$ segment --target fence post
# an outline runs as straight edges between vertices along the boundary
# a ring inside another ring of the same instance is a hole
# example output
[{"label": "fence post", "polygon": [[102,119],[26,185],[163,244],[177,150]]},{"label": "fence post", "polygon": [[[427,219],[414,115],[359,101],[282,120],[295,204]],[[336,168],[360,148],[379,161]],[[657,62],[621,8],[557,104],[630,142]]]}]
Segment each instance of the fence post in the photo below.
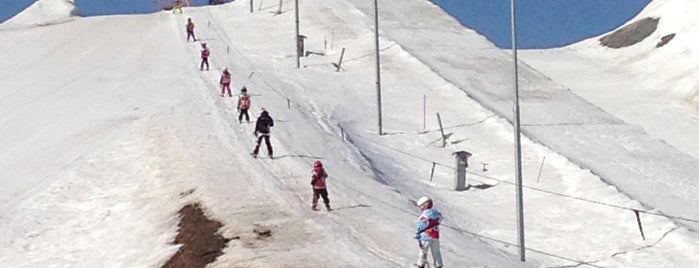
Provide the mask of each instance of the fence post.
[{"label": "fence post", "polygon": [[537,183],[539,182],[542,171],[546,157],[544,156],[542,160],[542,162],[540,166],[539,172],[537,178]]},{"label": "fence post", "polygon": [[468,152],[464,151],[458,151],[454,153],[456,161],[455,184],[455,190],[460,191],[467,190],[466,183],[466,169],[468,166],[468,158],[472,155]]},{"label": "fence post", "polygon": [[433,179],[434,174],[436,163],[437,162],[432,162],[432,165],[430,177],[430,183]]},{"label": "fence post", "polygon": [[446,146],[446,137],[444,131],[443,126],[440,115],[441,114],[437,113],[438,123],[439,123],[440,131],[442,138],[443,143],[442,147],[445,148]]},{"label": "fence post", "polygon": [[345,49],[343,46],[341,53],[340,58],[337,64],[332,64],[338,69],[335,71],[339,72],[342,69],[341,66],[343,60]]},{"label": "fence post", "polygon": [[635,214],[637,221],[640,232],[641,235],[643,240],[645,241],[645,238],[641,221],[640,217],[639,212],[638,210],[633,210]]},{"label": "fence post", "polygon": [[282,13],[282,10],[283,0],[280,0],[279,3],[278,9],[276,13],[278,15]]},{"label": "fence post", "polygon": [[423,131],[426,130],[426,94],[423,94]]}]

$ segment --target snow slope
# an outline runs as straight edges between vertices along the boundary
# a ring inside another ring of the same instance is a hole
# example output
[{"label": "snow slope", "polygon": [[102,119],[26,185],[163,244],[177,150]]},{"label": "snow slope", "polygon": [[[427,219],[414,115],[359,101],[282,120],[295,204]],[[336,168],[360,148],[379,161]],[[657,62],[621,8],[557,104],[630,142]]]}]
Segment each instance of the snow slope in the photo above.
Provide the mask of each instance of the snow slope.
[{"label": "snow slope", "polygon": [[12,28],[48,25],[63,22],[70,20],[75,17],[76,11],[74,0],[39,0],[24,10],[13,17],[0,24],[0,29],[7,28]]},{"label": "snow slope", "polygon": [[[522,132],[569,158],[580,166],[587,168],[625,193],[647,205],[669,214],[699,219],[699,211],[693,208],[699,206],[699,200],[694,193],[699,192],[699,182],[695,179],[699,171],[699,160],[684,153],[662,141],[649,136],[639,127],[626,123],[573,93],[563,86],[540,74],[536,70],[521,66],[520,97]],[[405,49],[451,83],[459,87],[482,104],[505,118],[511,118],[512,89],[511,84],[511,57],[504,53],[491,53],[492,45],[465,32],[459,32],[448,26],[431,27],[426,22],[410,23],[409,12],[389,12],[385,19],[392,21],[384,26],[386,35],[395,40]],[[388,2],[383,5],[386,10],[407,10],[410,5]],[[450,50],[445,48],[449,44],[464,44],[458,49]],[[699,226],[692,222],[679,222],[696,230]],[[371,5],[356,3],[367,12],[372,9]],[[415,12],[426,4],[415,0]],[[439,25],[454,25],[454,20],[450,18]],[[478,64],[469,64],[473,59],[477,59]],[[429,35],[420,34],[427,30],[431,31]]]},{"label": "snow slope", "polygon": [[[507,55],[470,30],[464,29],[437,7],[425,1],[382,1],[382,73],[385,135],[376,135],[372,16],[369,3],[361,1],[301,1],[302,34],[308,36],[306,49],[318,53],[302,59],[303,68],[295,69],[293,10],[286,2],[282,14],[275,15],[276,3],[263,3],[250,15],[246,0],[215,7],[185,8],[185,15],[160,14],[82,18],[64,24],[2,31],[0,35],[16,41],[0,44],[3,60],[14,64],[0,66],[0,120],[6,128],[0,133],[2,182],[0,213],[0,262],[11,267],[155,267],[163,264],[178,247],[170,245],[177,227],[176,211],[185,203],[199,201],[207,208],[207,213],[224,223],[223,235],[235,239],[211,267],[409,267],[417,255],[412,226],[418,213],[412,202],[422,195],[431,195],[444,215],[442,247],[447,267],[524,267],[577,265],[603,267],[694,267],[699,251],[696,234],[662,216],[642,213],[646,240],[640,239],[632,211],[599,204],[646,210],[641,204],[555,151],[524,138],[528,263],[520,263],[517,258],[512,179],[512,130],[502,113],[507,101],[483,106],[463,92],[464,84],[498,89],[507,87]],[[234,89],[246,85],[253,95],[253,116],[264,106],[276,120],[272,138],[277,159],[251,159],[253,125],[238,123],[232,99],[218,97],[218,76],[223,65],[233,71]],[[335,212],[310,212],[309,164],[321,158],[330,173],[330,195]],[[198,71],[198,43],[185,43],[184,24],[189,16],[195,21],[197,36],[212,48],[212,71]],[[453,192],[453,151],[472,151],[468,191]],[[450,136],[447,148],[442,148],[434,114],[439,112]],[[573,97],[554,99],[574,112],[590,105]],[[257,240],[251,231],[256,224],[271,227],[273,235],[269,240]],[[347,49],[341,73],[332,66],[343,47]],[[546,79],[528,71],[526,80],[549,85]],[[426,101],[427,125],[423,126],[423,97]],[[432,163],[437,163],[433,179],[429,179]],[[421,19],[403,17],[420,11]],[[590,120],[605,113],[596,109]],[[488,171],[480,170],[480,163],[488,163]],[[468,70],[482,68],[475,76]],[[504,97],[502,92],[485,93]],[[673,205],[676,199],[662,199]]]},{"label": "snow slope", "polygon": [[[635,18],[630,21],[627,25],[646,18],[659,18],[657,29],[642,41],[634,45],[618,49],[607,48],[601,45],[597,37],[560,49],[523,51],[522,56],[527,62],[547,75],[603,109],[618,116],[626,122],[640,126],[650,135],[664,141],[694,158],[699,158],[699,141],[694,134],[699,132],[699,86],[695,83],[699,79],[697,54],[695,50],[696,38],[699,34],[699,21],[694,15],[699,9],[699,5],[696,1],[666,0],[652,2]],[[676,34],[664,47],[656,48],[663,36]],[[567,64],[561,64],[550,59],[560,59]],[[579,73],[574,77],[569,73]]]}]

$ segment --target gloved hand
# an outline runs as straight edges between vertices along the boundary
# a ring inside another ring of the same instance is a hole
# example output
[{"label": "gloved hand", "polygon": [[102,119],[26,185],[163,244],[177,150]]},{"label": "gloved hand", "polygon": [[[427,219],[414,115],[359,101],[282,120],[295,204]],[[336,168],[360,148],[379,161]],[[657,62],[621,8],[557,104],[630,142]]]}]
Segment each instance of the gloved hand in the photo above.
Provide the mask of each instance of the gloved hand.
[{"label": "gloved hand", "polygon": [[312,179],[310,184],[313,185],[315,184],[317,180],[316,179]]},{"label": "gloved hand", "polygon": [[416,233],[414,237],[415,239],[420,240],[421,236],[421,233]]},{"label": "gloved hand", "polygon": [[254,136],[257,137],[258,137],[258,132],[256,131],[254,131]]}]

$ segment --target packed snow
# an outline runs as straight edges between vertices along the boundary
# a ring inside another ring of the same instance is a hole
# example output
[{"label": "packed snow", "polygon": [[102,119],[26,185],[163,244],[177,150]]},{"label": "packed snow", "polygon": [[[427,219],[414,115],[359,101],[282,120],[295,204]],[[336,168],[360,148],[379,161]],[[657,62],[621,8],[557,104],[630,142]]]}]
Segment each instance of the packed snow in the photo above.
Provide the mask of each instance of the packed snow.
[{"label": "packed snow", "polygon": [[[223,222],[222,236],[235,238],[211,267],[411,267],[418,255],[413,228],[419,212],[413,201],[424,195],[431,196],[444,216],[441,242],[446,267],[696,267],[699,262],[699,217],[697,147],[692,147],[694,125],[653,119],[632,111],[650,99],[655,107],[675,108],[672,113],[697,120],[691,102],[680,102],[676,95],[633,94],[632,89],[607,90],[606,101],[593,94],[592,84],[580,78],[601,70],[587,67],[596,57],[611,64],[637,51],[606,51],[589,41],[559,50],[526,53],[521,66],[525,216],[527,262],[519,262],[516,231],[513,144],[511,118],[512,56],[460,24],[436,6],[425,0],[380,0],[380,29],[383,135],[378,135],[372,0],[300,0],[301,30],[308,53],[297,70],[293,1],[258,1],[251,14],[248,0],[218,6],[185,8],[182,15],[168,12],[140,15],[77,18],[66,11],[73,1],[41,0],[0,27],[2,57],[0,72],[0,143],[4,150],[0,157],[0,263],[5,267],[157,267],[165,263],[179,247],[172,244],[177,231],[177,211],[187,203],[200,202],[211,217]],[[265,107],[276,121],[271,135],[276,159],[252,158],[254,124],[238,123],[234,98],[220,97],[218,83],[223,66],[232,71],[234,91],[246,85],[252,96],[253,118]],[[319,158],[327,169],[332,212],[311,212],[310,164]],[[467,191],[454,191],[454,155],[458,150],[471,152]],[[632,66],[620,65],[597,81],[655,83],[654,76],[635,74]],[[199,43],[206,42],[212,51],[210,71],[199,71]],[[266,241],[249,238],[255,225],[268,226],[274,235]],[[186,42],[185,22],[192,17],[199,42]],[[680,0],[655,0],[648,10],[661,10],[662,4],[681,5]],[[449,139],[443,148],[437,114]],[[677,32],[691,39],[695,27],[685,27]],[[645,239],[641,238],[634,210],[639,211]],[[339,72],[335,66],[346,49]],[[48,17],[72,19],[47,22]]]}]

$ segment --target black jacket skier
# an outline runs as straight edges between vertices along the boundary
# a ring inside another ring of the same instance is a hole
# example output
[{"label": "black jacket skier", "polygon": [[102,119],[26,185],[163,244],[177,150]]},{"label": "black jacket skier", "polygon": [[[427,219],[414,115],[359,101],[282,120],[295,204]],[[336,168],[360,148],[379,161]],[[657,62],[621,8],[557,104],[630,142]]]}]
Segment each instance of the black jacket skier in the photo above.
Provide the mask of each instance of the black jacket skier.
[{"label": "black jacket skier", "polygon": [[271,118],[266,110],[263,110],[261,114],[257,119],[254,134],[258,138],[256,146],[253,152],[253,156],[256,157],[258,154],[261,143],[263,139],[264,139],[269,157],[272,158],[273,156],[273,150],[270,141],[270,128],[275,125],[272,118]]}]

